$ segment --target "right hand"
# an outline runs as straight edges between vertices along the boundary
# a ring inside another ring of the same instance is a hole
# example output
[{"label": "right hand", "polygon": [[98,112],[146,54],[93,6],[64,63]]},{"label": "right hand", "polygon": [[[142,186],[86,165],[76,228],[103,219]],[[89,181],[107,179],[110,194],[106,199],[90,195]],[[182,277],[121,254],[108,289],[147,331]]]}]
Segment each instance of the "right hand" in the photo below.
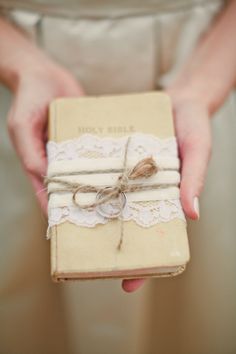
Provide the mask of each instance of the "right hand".
[{"label": "right hand", "polygon": [[41,207],[47,215],[47,195],[42,177],[46,175],[47,166],[47,162],[45,146],[47,139],[47,127],[48,107],[51,101],[57,97],[80,96],[84,95],[84,91],[80,85],[67,70],[50,61],[45,60],[38,63],[33,67],[25,69],[20,75],[16,87],[13,101],[8,118],[8,129],[11,140],[20,159],[24,169],[32,184]]}]

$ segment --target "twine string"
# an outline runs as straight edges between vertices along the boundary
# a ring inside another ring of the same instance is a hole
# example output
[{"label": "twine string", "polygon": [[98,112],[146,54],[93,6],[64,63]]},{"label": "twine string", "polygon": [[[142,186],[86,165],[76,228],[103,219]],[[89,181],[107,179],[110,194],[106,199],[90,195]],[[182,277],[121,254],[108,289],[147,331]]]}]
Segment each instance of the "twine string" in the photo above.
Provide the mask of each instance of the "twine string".
[{"label": "twine string", "polygon": [[[122,173],[118,178],[115,184],[108,189],[107,186],[97,186],[88,184],[71,182],[60,179],[56,176],[50,177],[45,177],[44,181],[47,186],[50,182],[57,183],[67,188],[57,188],[47,194],[50,195],[51,193],[68,191],[73,193],[72,198],[74,204],[81,208],[90,210],[111,200],[118,197],[121,193],[138,191],[143,190],[147,190],[155,188],[163,188],[163,185],[155,184],[145,185],[141,183],[129,185],[129,180],[134,180],[140,178],[148,178],[157,173],[159,169],[155,161],[152,156],[143,158],[131,169],[127,169],[127,162],[128,148],[131,140],[131,136],[128,136],[125,146]],[[100,192],[102,195],[100,199],[96,199],[94,202],[87,204],[80,204],[77,197],[77,193],[85,193],[88,192]],[[120,238],[117,247],[120,251],[123,241],[124,235],[124,222],[122,216],[120,219]],[[120,210],[118,216],[122,213],[122,206],[120,201]],[[114,169],[109,169],[101,172],[108,173]],[[85,174],[90,171],[83,171]]]}]

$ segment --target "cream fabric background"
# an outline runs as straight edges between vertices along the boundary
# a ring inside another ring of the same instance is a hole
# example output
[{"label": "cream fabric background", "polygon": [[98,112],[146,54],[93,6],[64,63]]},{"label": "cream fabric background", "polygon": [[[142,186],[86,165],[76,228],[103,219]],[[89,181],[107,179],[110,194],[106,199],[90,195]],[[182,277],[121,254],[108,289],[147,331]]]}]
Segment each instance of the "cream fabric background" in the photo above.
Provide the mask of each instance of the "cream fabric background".
[{"label": "cream fabric background", "polygon": [[[2,200],[0,220],[1,225],[0,270],[0,304],[1,310],[0,353],[5,354],[81,354],[133,354],[234,354],[236,350],[234,330],[236,325],[236,289],[234,273],[236,268],[235,208],[236,193],[234,187],[236,172],[234,153],[236,146],[234,136],[236,105],[236,96],[234,92],[212,121],[214,144],[205,190],[201,199],[201,218],[199,222],[189,223],[189,234],[192,259],[185,273],[174,279],[149,280],[142,289],[133,294],[126,294],[120,290],[120,281],[94,281],[82,283],[52,284],[49,274],[49,243],[44,239],[46,222],[36,203],[33,191],[24,174],[7,136],[6,117],[10,105],[11,95],[1,86],[0,91],[0,147],[1,151],[0,166],[0,193]],[[9,14],[14,21],[26,29],[33,39],[53,57],[71,70],[82,83],[88,94],[114,93],[151,90],[166,84],[171,80],[200,36],[208,27],[221,6],[222,1],[157,1],[141,2],[137,1],[111,2],[85,1],[0,1],[1,5],[16,7]]]}]

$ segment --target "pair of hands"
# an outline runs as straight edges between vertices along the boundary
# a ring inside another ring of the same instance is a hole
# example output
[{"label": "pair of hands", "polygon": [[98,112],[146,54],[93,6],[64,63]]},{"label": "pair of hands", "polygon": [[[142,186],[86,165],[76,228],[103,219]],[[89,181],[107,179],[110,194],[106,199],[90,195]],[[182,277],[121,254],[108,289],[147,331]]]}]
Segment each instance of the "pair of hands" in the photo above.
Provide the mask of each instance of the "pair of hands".
[{"label": "pair of hands", "polygon": [[[30,68],[20,75],[17,81],[13,102],[9,113],[8,122],[8,128],[11,139],[25,171],[29,178],[32,184],[39,202],[46,215],[47,211],[47,196],[43,182],[43,178],[46,174],[47,163],[45,145],[47,138],[47,120],[48,108],[50,101],[58,97],[78,97],[86,94],[82,87],[67,70],[52,62],[46,60],[33,68]],[[204,180],[211,149],[211,141],[208,110],[206,106],[198,99],[189,93],[187,94],[173,88],[169,88],[167,92],[171,97],[173,105],[174,121],[180,156],[182,163],[181,171],[182,175],[180,189],[182,206],[186,215],[192,219],[199,219],[198,200],[199,196],[204,184]],[[131,280],[123,280],[122,285],[123,289],[128,292],[134,291],[142,285],[145,279],[135,279]]]},{"label": "pair of hands", "polygon": [[[236,56],[236,44],[235,40],[236,30],[236,1],[229,0],[216,17],[208,31],[199,40],[194,50],[186,61],[174,83],[166,90],[172,101],[175,128],[179,149],[179,154],[182,162],[180,191],[182,204],[185,214],[192,219],[199,219],[198,199],[203,187],[207,167],[211,152],[211,137],[209,117],[221,106],[236,83],[236,72],[235,68]],[[4,82],[14,93],[14,100],[9,114],[8,127],[10,136],[26,172],[32,183],[41,206],[46,214],[47,206],[47,198],[43,181],[43,177],[46,173],[47,163],[45,149],[45,143],[47,139],[46,129],[48,106],[50,101],[58,97],[74,96],[78,97],[85,94],[84,90],[68,71],[53,62],[24,36],[20,31],[5,20],[0,18],[0,81]],[[125,291],[135,291],[145,280],[139,280],[123,280],[122,286]]]}]

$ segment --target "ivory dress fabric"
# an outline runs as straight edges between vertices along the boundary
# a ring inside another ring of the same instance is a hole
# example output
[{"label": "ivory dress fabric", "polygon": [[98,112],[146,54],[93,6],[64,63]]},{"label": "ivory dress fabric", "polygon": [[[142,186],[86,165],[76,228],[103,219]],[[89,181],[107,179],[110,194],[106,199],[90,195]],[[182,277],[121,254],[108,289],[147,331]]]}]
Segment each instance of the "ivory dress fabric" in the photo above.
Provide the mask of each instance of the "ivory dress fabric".
[{"label": "ivory dress fabric", "polygon": [[[235,219],[236,195],[234,185],[236,177],[236,167],[234,153],[236,146],[235,134],[236,96],[233,91],[222,108],[212,120],[213,138],[213,154],[210,164],[205,189],[200,201],[201,213],[200,221],[189,223],[189,232],[191,260],[184,274],[172,279],[149,280],[143,287],[133,294],[126,294],[120,288],[120,281],[112,280],[57,284],[52,283],[49,272],[49,242],[45,240],[47,222],[38,207],[34,193],[23,171],[7,136],[6,117],[11,101],[10,93],[5,88],[0,87],[0,147],[1,151],[0,166],[0,180],[2,204],[0,218],[1,227],[0,252],[0,354],[151,354],[234,354],[236,350],[235,328],[236,324],[236,285],[235,281],[236,255]],[[123,0],[96,0],[6,1],[0,0],[1,11],[13,21],[26,30],[34,41],[56,60],[69,69],[83,85],[87,94],[109,94],[153,90],[167,85],[174,77],[199,38],[207,29],[224,4],[221,0],[172,0]]]}]

